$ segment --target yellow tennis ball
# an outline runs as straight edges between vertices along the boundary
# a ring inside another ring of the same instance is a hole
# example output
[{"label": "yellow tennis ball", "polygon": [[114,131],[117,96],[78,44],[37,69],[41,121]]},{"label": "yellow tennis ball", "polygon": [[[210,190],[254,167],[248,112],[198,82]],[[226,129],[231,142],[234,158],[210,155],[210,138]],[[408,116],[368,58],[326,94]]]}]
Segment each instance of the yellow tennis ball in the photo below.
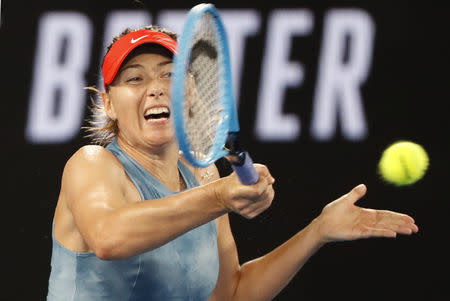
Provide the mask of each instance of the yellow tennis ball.
[{"label": "yellow tennis ball", "polygon": [[423,177],[428,167],[429,161],[428,155],[422,146],[410,141],[398,141],[387,147],[383,153],[379,162],[378,169],[379,173],[384,180],[392,184],[399,186],[409,185],[415,183]]}]

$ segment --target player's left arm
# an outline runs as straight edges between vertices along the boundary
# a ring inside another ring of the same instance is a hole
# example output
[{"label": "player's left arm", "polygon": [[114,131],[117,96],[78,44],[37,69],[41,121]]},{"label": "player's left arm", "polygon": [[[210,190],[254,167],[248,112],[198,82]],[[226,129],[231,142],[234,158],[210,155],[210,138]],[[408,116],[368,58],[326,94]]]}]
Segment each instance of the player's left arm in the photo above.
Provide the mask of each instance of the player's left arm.
[{"label": "player's left arm", "polygon": [[365,195],[367,188],[363,185],[359,185],[346,194],[326,206],[320,215],[307,226],[283,244],[264,256],[248,262],[240,266],[238,256],[227,214],[215,220],[218,227],[218,239],[220,263],[220,270],[217,284],[210,300],[272,300],[289,282],[315,252],[325,243],[338,240],[348,240],[372,237],[395,237],[397,233],[408,234],[419,231],[413,219],[406,215],[391,211],[368,209],[355,206],[355,202]]},{"label": "player's left arm", "polygon": [[240,266],[236,245],[231,230],[228,214],[216,219],[218,231],[218,243],[219,249],[220,267],[218,279],[215,289],[209,300],[211,301],[220,300],[272,300],[289,282],[298,271],[315,251],[319,249],[322,244],[315,233],[312,226],[308,226],[285,243],[266,255],[246,263]]},{"label": "player's left arm", "polygon": [[[306,228],[287,242],[268,254],[264,256],[246,263],[241,266],[239,262],[238,254],[234,238],[232,233],[228,213],[216,219],[218,235],[218,248],[220,265],[218,279],[216,286],[209,300],[269,300],[274,298],[289,282],[295,274],[315,251],[321,246],[315,231],[311,230],[312,226]],[[202,185],[213,181],[219,179],[219,174],[214,164],[207,168],[194,170],[196,177]]]}]

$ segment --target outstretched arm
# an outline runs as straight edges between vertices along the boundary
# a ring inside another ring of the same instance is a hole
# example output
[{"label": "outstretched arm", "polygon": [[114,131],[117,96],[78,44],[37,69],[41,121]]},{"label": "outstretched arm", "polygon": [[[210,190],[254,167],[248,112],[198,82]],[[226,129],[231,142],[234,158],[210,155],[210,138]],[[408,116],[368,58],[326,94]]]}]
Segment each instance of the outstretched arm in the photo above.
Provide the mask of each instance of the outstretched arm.
[{"label": "outstretched arm", "polygon": [[301,231],[279,247],[264,256],[239,266],[236,249],[229,226],[228,218],[224,217],[219,218],[219,244],[221,248],[220,257],[221,261],[219,279],[213,295],[210,300],[271,300],[283,289],[306,262],[322,245],[328,242],[342,240],[351,240],[372,237],[395,237],[397,233],[408,234],[419,231],[413,219],[406,215],[390,211],[367,209],[356,206],[355,202],[365,195],[366,191],[365,185],[359,185],[345,195],[326,206],[320,215]]}]

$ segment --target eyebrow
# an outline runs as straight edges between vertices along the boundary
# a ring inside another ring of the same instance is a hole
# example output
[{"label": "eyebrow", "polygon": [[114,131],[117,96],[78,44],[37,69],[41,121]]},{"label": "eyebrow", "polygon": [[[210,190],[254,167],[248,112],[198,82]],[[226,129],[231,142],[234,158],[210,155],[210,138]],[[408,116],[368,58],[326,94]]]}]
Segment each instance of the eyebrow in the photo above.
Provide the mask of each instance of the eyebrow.
[{"label": "eyebrow", "polygon": [[173,61],[171,60],[166,60],[168,61],[164,61],[157,64],[159,65],[156,66],[160,67],[173,63]]},{"label": "eyebrow", "polygon": [[135,68],[142,68],[144,67],[140,64],[130,64],[132,65],[128,65],[122,68],[120,71],[121,72],[125,71],[126,69]]},{"label": "eyebrow", "polygon": [[[141,68],[145,67],[141,64],[132,64],[124,67],[123,68],[121,71],[122,72],[127,69],[132,68]],[[169,64],[173,63],[173,61],[171,60],[166,60],[168,61],[163,61],[157,64],[157,67],[162,67]]]}]

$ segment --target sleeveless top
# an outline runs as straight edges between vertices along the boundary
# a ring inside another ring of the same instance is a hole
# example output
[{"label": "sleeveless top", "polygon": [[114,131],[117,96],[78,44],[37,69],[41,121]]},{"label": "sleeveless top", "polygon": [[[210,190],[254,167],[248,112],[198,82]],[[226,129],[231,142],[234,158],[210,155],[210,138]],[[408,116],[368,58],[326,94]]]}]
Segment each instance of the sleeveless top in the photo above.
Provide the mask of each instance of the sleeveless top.
[{"label": "sleeveless top", "polygon": [[[53,242],[50,274],[47,301],[83,301],[168,300],[207,300],[215,287],[218,275],[219,265],[217,242],[217,230],[214,220],[184,234],[154,250],[124,259],[116,260],[101,260],[92,252],[75,252],[63,247],[53,236]],[[151,202],[152,199],[162,198],[177,193],[171,191],[124,152],[115,140],[106,148],[122,162],[126,172],[138,190],[142,199]],[[192,172],[179,160],[178,167],[188,189],[199,185]]]}]

